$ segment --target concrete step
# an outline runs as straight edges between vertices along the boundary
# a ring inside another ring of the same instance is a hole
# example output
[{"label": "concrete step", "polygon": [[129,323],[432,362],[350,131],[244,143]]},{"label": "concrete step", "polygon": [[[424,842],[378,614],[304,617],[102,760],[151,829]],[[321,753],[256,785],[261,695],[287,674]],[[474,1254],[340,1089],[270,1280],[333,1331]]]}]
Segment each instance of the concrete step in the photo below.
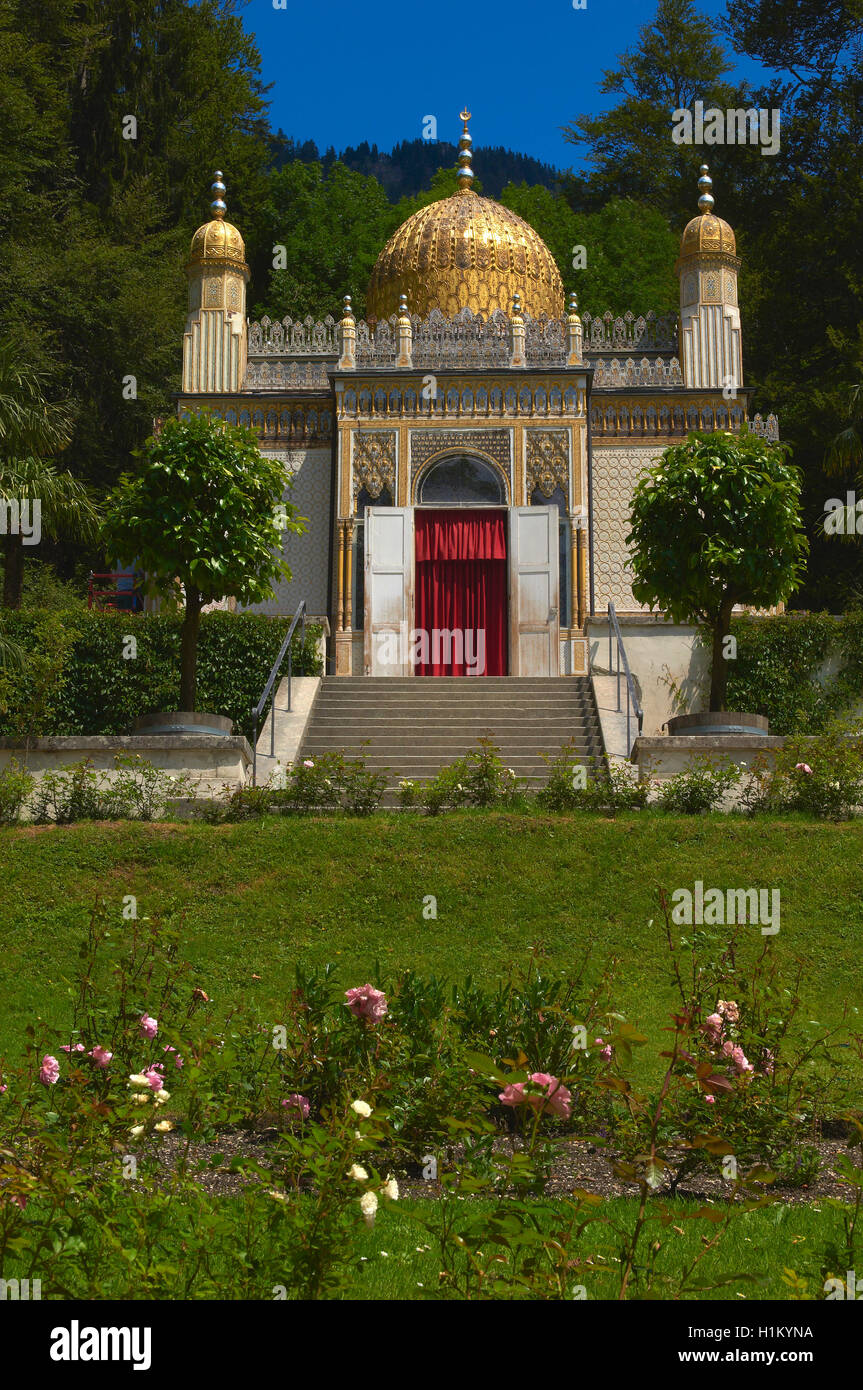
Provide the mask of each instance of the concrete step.
[{"label": "concrete step", "polygon": [[299,756],[315,758],[330,750],[363,760],[370,771],[386,771],[391,782],[384,804],[393,804],[396,784],[405,777],[423,782],[478,746],[480,738],[489,738],[498,748],[501,761],[534,788],[545,784],[549,770],[542,753],[552,760],[566,746],[577,761],[590,764],[600,761],[602,754],[600,727],[591,685],[587,678],[442,677],[346,678],[327,677],[321,683]]}]

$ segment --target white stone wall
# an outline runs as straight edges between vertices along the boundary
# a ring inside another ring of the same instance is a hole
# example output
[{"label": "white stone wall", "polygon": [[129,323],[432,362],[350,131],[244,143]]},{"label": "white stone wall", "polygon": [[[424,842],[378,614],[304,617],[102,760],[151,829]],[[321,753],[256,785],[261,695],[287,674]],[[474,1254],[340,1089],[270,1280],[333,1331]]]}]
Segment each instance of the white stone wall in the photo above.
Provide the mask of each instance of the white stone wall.
[{"label": "white stone wall", "polygon": [[[644,715],[643,732],[647,736],[661,734],[663,724],[675,713],[697,712],[706,707],[704,697],[709,684],[710,651],[701,643],[695,627],[658,620],[633,619],[629,623],[625,619],[620,622],[621,634],[630,668],[639,688]],[[609,667],[608,624],[601,621],[601,611],[597,605],[597,619],[590,622],[588,633],[591,669],[605,672]],[[612,668],[616,670],[616,650],[612,643]],[[625,708],[625,687],[622,688]]]},{"label": "white stone wall", "polygon": [[627,554],[625,539],[630,527],[630,503],[637,482],[642,474],[662,456],[663,448],[655,443],[643,445],[633,443],[618,447],[608,447],[594,443],[593,454],[593,500],[595,605],[598,616],[606,611],[610,599],[618,612],[646,612],[634,599],[630,586],[631,576],[626,564]]},{"label": "white stone wall", "polygon": [[318,447],[264,450],[268,455],[282,460],[293,478],[293,487],[285,490],[285,499],[293,503],[300,515],[306,518],[306,532],[302,535],[287,534],[284,554],[292,572],[292,581],[276,584],[276,599],[253,606],[246,610],[274,615],[292,615],[301,600],[306,599],[308,614],[321,616],[327,613],[327,598],[330,544],[331,451],[329,446]]}]

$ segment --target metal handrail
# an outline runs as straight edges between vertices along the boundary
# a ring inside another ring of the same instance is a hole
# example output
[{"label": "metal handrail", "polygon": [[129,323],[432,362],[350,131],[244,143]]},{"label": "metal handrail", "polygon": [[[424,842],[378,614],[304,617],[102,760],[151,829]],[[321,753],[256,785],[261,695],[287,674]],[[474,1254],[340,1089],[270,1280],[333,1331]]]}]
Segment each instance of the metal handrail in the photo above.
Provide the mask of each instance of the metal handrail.
[{"label": "metal handrail", "polygon": [[621,712],[621,661],[626,682],[627,700],[627,758],[632,750],[632,742],[630,738],[631,708],[634,709],[639,735],[643,726],[643,711],[637,696],[634,682],[626,654],[613,601],[608,601],[609,636],[609,674],[614,674],[612,667],[612,634],[616,639],[617,669],[617,710]]},{"label": "metal handrail", "polygon": [[[298,623],[301,620],[301,645],[305,644],[306,620],[306,602],[304,599],[298,606],[277,657],[273,665],[261,697],[252,711],[253,737],[253,766],[252,785],[256,786],[256,761],[258,721],[269,696],[286,653],[288,653],[288,695],[287,710],[291,712],[292,678],[292,655],[291,642]],[[275,696],[271,713],[271,745],[270,758],[274,757]]]}]

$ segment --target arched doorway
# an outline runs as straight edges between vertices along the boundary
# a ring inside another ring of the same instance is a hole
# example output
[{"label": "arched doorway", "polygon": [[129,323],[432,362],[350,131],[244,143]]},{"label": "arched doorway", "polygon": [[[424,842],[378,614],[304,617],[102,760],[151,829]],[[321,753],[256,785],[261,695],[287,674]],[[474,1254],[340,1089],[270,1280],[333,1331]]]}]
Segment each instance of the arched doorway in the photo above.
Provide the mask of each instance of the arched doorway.
[{"label": "arched doorway", "polygon": [[507,502],[504,479],[501,474],[488,462],[474,455],[459,453],[445,456],[432,463],[420,480],[416,502],[423,506],[506,506]]},{"label": "arched doorway", "polygon": [[415,547],[415,624],[417,647],[416,676],[506,675],[508,670],[508,642],[506,486],[502,475],[488,462],[471,454],[455,453],[435,460],[419,480],[414,521]]}]

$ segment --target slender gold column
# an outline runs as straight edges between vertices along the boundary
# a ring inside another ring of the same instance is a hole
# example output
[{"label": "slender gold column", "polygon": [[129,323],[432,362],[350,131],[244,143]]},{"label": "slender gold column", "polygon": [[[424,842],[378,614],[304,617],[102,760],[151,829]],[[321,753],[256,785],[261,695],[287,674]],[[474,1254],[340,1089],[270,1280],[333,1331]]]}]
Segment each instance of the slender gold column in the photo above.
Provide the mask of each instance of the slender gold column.
[{"label": "slender gold column", "polygon": [[337,582],[338,605],[337,614],[337,630],[341,632],[344,628],[344,566],[345,532],[344,522],[340,521],[337,523],[338,529],[338,549]]},{"label": "slender gold column", "polygon": [[577,518],[573,517],[569,520],[571,528],[570,532],[571,550],[570,560],[571,576],[570,627],[581,626],[581,612],[582,600],[579,569],[579,538],[580,534],[577,523]]},{"label": "slender gold column", "polygon": [[353,630],[353,604],[352,591],[355,523],[353,519],[345,521],[345,556],[346,560],[345,569],[345,621],[344,626],[346,630]]},{"label": "slender gold column", "polygon": [[586,619],[587,597],[587,554],[586,533],[584,528],[580,527],[577,533],[578,585],[579,598],[578,603],[578,626],[583,629]]}]

